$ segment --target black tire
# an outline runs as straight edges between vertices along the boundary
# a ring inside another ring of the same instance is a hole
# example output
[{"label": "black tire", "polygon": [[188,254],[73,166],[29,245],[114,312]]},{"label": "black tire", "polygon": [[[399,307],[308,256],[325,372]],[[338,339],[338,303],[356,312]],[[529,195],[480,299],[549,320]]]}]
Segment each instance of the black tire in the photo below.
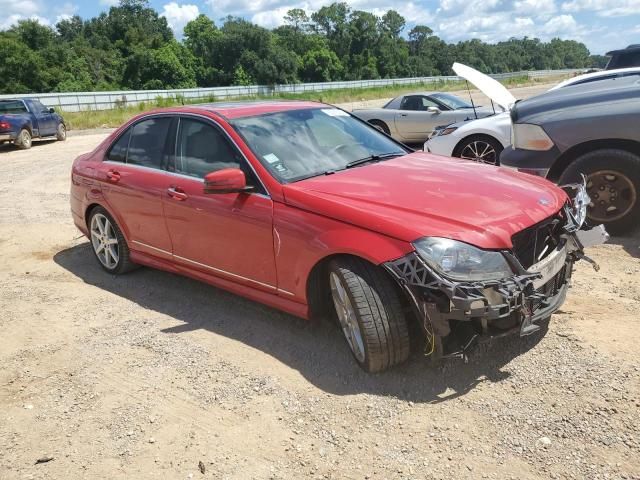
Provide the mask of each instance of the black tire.
[{"label": "black tire", "polygon": [[32,137],[30,132],[26,129],[22,129],[19,133],[14,142],[16,146],[17,146],[21,149],[25,150],[31,148],[32,144]]},{"label": "black tire", "polygon": [[388,135],[390,134],[390,130],[387,124],[384,122],[380,120],[370,120],[369,123],[376,128],[384,133]]},{"label": "black tire", "polygon": [[500,165],[499,158],[503,148],[502,144],[496,139],[487,135],[472,135],[461,140],[454,150],[453,156],[456,157],[462,158],[463,152],[474,147],[474,141],[476,146],[476,150],[480,149],[480,151],[484,148],[481,145],[489,146],[493,150],[494,154],[490,156],[487,160],[488,161],[471,159],[480,163],[484,163],[497,166]]},{"label": "black tire", "polygon": [[[139,267],[130,260],[130,251],[125,238],[116,222],[113,218],[104,208],[97,206],[90,213],[87,226],[90,234],[90,241],[92,246],[92,250],[97,261],[102,268],[109,273],[114,274],[122,274]],[[98,255],[92,232],[93,218],[99,215],[105,217],[109,221],[117,240],[117,248],[118,258],[114,266],[108,266]]]},{"label": "black tire", "polygon": [[[359,358],[344,328],[345,337],[358,364],[367,372],[381,372],[406,361],[410,353],[410,341],[407,323],[401,304],[400,293],[390,277],[381,268],[355,257],[344,257],[332,261],[328,266],[330,287],[333,274],[341,281],[354,312],[364,349],[363,355]],[[334,298],[334,306],[338,323],[342,326],[338,313],[338,304]]]},{"label": "black tire", "polygon": [[56,133],[56,137],[58,141],[65,141],[66,139],[67,134],[65,125],[61,122],[58,126]]},{"label": "black tire", "polygon": [[[588,186],[593,184],[591,180],[598,177],[597,172],[612,172],[621,176],[619,180],[624,184],[628,183],[628,187],[620,190],[619,195],[623,201],[627,199],[629,204],[621,213],[619,218],[612,216],[611,220],[605,220],[600,214],[596,217],[595,210],[590,209],[587,213],[592,224],[598,224],[603,223],[609,232],[616,235],[630,232],[637,226],[640,219],[640,157],[628,151],[616,149],[600,149],[582,155],[572,162],[561,175],[558,183],[561,185],[571,183],[582,182],[582,174],[586,175],[589,181]],[[592,202],[605,201],[600,197],[600,192],[588,189]]]}]

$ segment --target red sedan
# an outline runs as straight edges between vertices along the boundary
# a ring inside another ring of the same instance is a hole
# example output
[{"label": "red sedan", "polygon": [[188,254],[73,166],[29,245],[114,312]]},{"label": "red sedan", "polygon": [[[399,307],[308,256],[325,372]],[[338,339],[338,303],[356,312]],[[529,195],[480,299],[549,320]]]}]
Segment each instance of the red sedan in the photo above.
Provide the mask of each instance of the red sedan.
[{"label": "red sedan", "polygon": [[336,316],[357,362],[368,371],[382,371],[409,358],[411,322],[419,324],[429,354],[462,355],[477,336],[510,333],[530,334],[563,303],[574,263],[583,248],[576,234],[584,218],[584,190],[576,187],[571,200],[565,191],[539,178],[476,163],[416,153],[348,113],[322,103],[285,101],[217,104],[165,109],[142,114],[125,124],[91,152],[75,159],[72,172],[71,207],[75,224],[91,240],[95,256],[107,273],[122,274],[141,264],[195,278],[301,317]]}]

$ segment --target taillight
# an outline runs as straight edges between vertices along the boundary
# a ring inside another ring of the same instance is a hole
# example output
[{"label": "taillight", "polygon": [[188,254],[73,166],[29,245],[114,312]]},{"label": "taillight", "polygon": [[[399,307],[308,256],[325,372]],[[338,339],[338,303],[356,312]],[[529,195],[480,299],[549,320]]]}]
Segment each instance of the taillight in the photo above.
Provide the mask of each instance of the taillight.
[{"label": "taillight", "polygon": [[2,121],[1,123],[0,121],[0,130],[9,130],[11,128],[9,123],[7,122]]}]

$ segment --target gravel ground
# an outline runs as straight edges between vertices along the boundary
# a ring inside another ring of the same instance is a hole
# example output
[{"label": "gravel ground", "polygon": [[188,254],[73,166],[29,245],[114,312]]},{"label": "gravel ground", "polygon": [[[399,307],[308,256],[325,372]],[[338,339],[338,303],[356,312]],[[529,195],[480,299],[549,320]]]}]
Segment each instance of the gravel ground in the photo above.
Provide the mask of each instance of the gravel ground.
[{"label": "gravel ground", "polygon": [[380,375],[367,375],[356,366],[338,329],[330,325],[313,325],[197,282],[152,269],[141,269],[119,278],[105,274],[93,259],[88,242],[73,228],[68,205],[69,171],[73,157],[94,147],[105,135],[72,136],[65,143],[36,142],[29,152],[0,146],[0,250],[4,262],[0,263],[0,364],[0,479],[186,478],[490,479],[640,479],[640,365],[636,348],[640,299],[640,238],[617,238],[588,252],[602,267],[599,273],[584,263],[578,266],[568,300],[543,334],[527,339],[512,338],[495,341],[476,350],[467,365],[455,360],[436,368],[416,352],[405,366]]}]

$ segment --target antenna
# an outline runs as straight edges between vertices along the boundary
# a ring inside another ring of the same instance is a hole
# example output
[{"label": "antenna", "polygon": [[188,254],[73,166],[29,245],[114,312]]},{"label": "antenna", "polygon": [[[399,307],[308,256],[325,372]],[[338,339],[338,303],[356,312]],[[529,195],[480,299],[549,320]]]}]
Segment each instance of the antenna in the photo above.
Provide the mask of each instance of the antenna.
[{"label": "antenna", "polygon": [[473,108],[475,119],[478,119],[478,117],[475,105],[470,91],[469,85],[467,80],[465,80],[471,103]]}]

